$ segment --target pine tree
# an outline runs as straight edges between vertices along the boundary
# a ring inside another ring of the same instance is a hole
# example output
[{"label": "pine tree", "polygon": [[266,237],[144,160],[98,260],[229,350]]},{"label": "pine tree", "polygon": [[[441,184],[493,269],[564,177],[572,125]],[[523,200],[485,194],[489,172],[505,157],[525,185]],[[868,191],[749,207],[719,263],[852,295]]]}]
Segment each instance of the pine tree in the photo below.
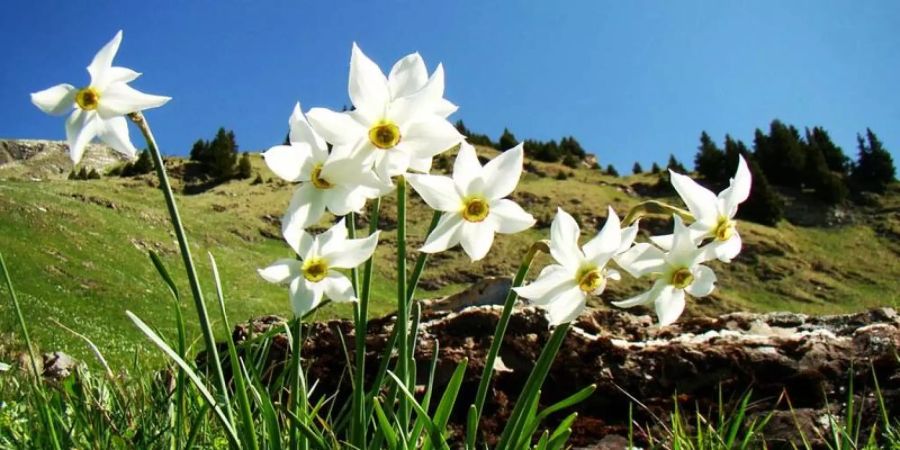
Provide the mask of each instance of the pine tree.
[{"label": "pine tree", "polygon": [[516,146],[519,142],[514,135],[510,132],[508,128],[504,128],[503,133],[499,139],[498,143],[499,147],[498,150],[505,151],[512,148]]},{"label": "pine tree", "polygon": [[748,154],[743,154],[746,160],[753,180],[750,196],[741,206],[738,211],[738,217],[762,224],[772,226],[776,225],[783,215],[783,203],[781,199],[771,186],[768,181],[765,174],[755,159]]},{"label": "pine tree", "polygon": [[891,156],[871,129],[867,129],[866,135],[867,143],[861,135],[857,135],[859,154],[858,159],[852,170],[851,179],[855,190],[884,193],[890,183],[894,181],[896,170]]},{"label": "pine tree", "polygon": [[154,168],[152,159],[149,150],[144,149],[140,154],[137,160],[133,164],[131,168],[131,175],[136,175],[150,173]]},{"label": "pine tree", "polygon": [[687,172],[685,168],[682,163],[677,160],[674,154],[670,154],[670,156],[667,165],[667,169],[683,174]]},{"label": "pine tree", "polygon": [[87,180],[89,175],[87,170],[83,165],[76,176],[76,179],[81,180]]},{"label": "pine tree", "polygon": [[643,169],[639,162],[635,162],[632,168],[632,173],[635,174],[641,174],[643,173]]},{"label": "pine tree", "polygon": [[101,175],[100,174],[96,169],[97,168],[92,168],[90,172],[87,175],[85,179],[91,180],[100,179],[101,179]]},{"label": "pine tree", "polygon": [[606,175],[616,177],[620,176],[618,172],[612,164],[609,164],[606,169]]},{"label": "pine tree", "polygon": [[[700,145],[694,159],[694,167],[696,172],[702,177],[710,181],[716,182],[720,182],[727,179],[725,168],[725,159],[724,154],[716,145],[707,133],[703,131],[700,137]],[[730,140],[730,136],[726,136],[726,143]]]},{"label": "pine tree", "polygon": [[211,155],[210,167],[212,176],[222,180],[226,180],[234,177],[237,171],[237,146],[233,132],[220,128],[209,147],[209,151]]},{"label": "pine tree", "polygon": [[586,155],[585,151],[577,140],[572,136],[566,136],[568,137],[563,137],[559,144],[560,151],[564,155],[571,155],[576,157],[582,160]]},{"label": "pine tree", "polygon": [[252,175],[252,165],[249,154],[250,153],[244,152],[241,157],[238,164],[238,170],[237,177],[241,179],[249,179]]},{"label": "pine tree", "polygon": [[653,162],[651,168],[651,173],[654,174],[659,174],[661,171],[661,169],[657,162]]},{"label": "pine tree", "polygon": [[849,172],[850,162],[849,158],[844,154],[843,150],[832,141],[827,131],[821,127],[814,127],[811,131],[806,129],[806,140],[807,144],[816,146],[821,152],[830,171],[846,175]]},{"label": "pine tree", "polygon": [[193,145],[190,154],[190,160],[204,163],[209,162],[209,143],[199,138]]},{"label": "pine tree", "polygon": [[797,187],[801,186],[803,178],[796,175],[803,172],[805,167],[805,154],[799,132],[795,127],[786,125],[776,119],[770,123],[770,132],[766,140],[766,144],[762,153],[756,153],[761,169],[765,172],[773,184],[778,185]]}]

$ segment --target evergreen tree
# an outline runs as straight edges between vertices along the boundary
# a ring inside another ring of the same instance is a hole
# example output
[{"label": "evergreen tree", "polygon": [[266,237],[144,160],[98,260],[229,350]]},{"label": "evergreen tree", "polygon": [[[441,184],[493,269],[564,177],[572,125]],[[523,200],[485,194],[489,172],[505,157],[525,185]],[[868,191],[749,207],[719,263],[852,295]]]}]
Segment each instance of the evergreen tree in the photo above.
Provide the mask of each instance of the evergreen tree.
[{"label": "evergreen tree", "polygon": [[508,128],[504,128],[503,134],[501,136],[498,142],[498,150],[505,151],[512,148],[516,146],[519,142],[514,135],[510,132]]},{"label": "evergreen tree", "polygon": [[783,217],[783,203],[781,199],[771,186],[768,181],[764,173],[755,159],[748,154],[743,154],[746,160],[753,180],[750,196],[740,207],[738,211],[738,216],[744,219],[766,225],[773,226]]},{"label": "evergreen tree", "polygon": [[153,171],[154,167],[153,162],[149,150],[145,149],[140,154],[137,160],[133,164],[131,168],[131,175],[145,174]]},{"label": "evergreen tree", "polygon": [[804,171],[805,165],[805,154],[799,132],[795,127],[786,125],[776,119],[770,123],[770,132],[766,139],[766,144],[761,152],[756,153],[761,168],[767,175],[773,184],[787,186],[800,187],[804,178],[797,175]]},{"label": "evergreen tree", "polygon": [[659,174],[661,171],[661,169],[657,162],[653,162],[651,168],[651,173],[654,174]]},{"label": "evergreen tree", "polygon": [[682,163],[677,160],[674,154],[670,154],[670,156],[667,165],[667,169],[683,174],[687,172],[685,168]]},{"label": "evergreen tree", "polygon": [[563,137],[559,144],[560,151],[564,155],[571,155],[576,157],[582,160],[586,155],[586,153],[578,141],[572,136]]},{"label": "evergreen tree", "polygon": [[562,163],[568,167],[573,168],[577,168],[581,162],[581,158],[571,154],[566,154],[563,158]]},{"label": "evergreen tree", "polygon": [[81,180],[87,180],[89,175],[87,170],[83,165],[76,176],[76,179]]},{"label": "evergreen tree", "polygon": [[101,179],[101,175],[99,173],[96,169],[97,168],[92,168],[90,172],[87,175],[86,179],[90,180]]},{"label": "evergreen tree", "polygon": [[238,164],[238,172],[237,177],[241,179],[249,179],[252,175],[252,166],[249,154],[250,153],[244,152],[241,157]]},{"label": "evergreen tree", "polygon": [[815,146],[820,150],[830,171],[845,175],[849,172],[850,161],[841,148],[833,143],[827,131],[821,127],[814,127],[812,130],[806,129],[806,141],[808,145]]},{"label": "evergreen tree", "polygon": [[641,174],[643,173],[643,169],[639,162],[635,162],[632,168],[633,175],[634,174]]},{"label": "evergreen tree", "polygon": [[204,163],[209,162],[209,143],[199,138],[193,145],[190,154],[190,160]]},{"label": "evergreen tree", "polygon": [[612,164],[609,164],[606,169],[606,174],[610,176],[616,177],[620,176],[618,172]]},{"label": "evergreen tree", "polygon": [[214,177],[224,180],[229,179],[234,177],[237,171],[237,146],[233,132],[220,128],[212,142],[210,143],[209,150],[211,157],[210,165],[211,173]]},{"label": "evergreen tree", "polygon": [[[694,159],[694,167],[696,172],[702,177],[710,181],[719,182],[727,179],[725,168],[725,155],[716,145],[707,133],[703,131],[700,137],[700,145]],[[726,136],[726,143],[730,140],[730,136]]]},{"label": "evergreen tree", "polygon": [[852,182],[855,189],[863,191],[882,193],[886,190],[888,185],[895,179],[895,167],[891,156],[871,129],[867,129],[866,135],[867,143],[862,136],[857,135],[859,154],[858,159],[852,170]]}]

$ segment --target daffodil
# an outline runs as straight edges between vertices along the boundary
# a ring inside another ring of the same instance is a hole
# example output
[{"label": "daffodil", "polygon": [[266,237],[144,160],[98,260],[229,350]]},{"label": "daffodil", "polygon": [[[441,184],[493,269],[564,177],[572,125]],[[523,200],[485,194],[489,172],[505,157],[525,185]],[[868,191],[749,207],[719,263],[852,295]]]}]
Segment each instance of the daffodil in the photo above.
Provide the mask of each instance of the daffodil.
[{"label": "daffodil", "polygon": [[612,302],[615,306],[626,308],[641,305],[653,304],[660,324],[664,326],[673,323],[683,312],[685,305],[685,292],[694,297],[704,297],[712,292],[717,279],[713,271],[701,264],[715,258],[714,253],[698,247],[690,229],[684,225],[683,220],[678,216],[674,216],[674,232],[670,248],[665,252],[653,245],[646,243],[637,244],[615,260],[625,270],[635,277],[650,275],[657,278],[650,290],[638,296],[619,302]]},{"label": "daffodil", "polygon": [[[672,184],[696,220],[689,227],[692,238],[698,243],[707,240],[712,240],[706,249],[714,254],[716,258],[724,262],[730,262],[742,249],[742,241],[736,227],[737,223],[734,219],[739,205],[748,198],[751,188],[751,174],[743,157],[739,155],[739,161],[736,174],[730,181],[730,185],[716,196],[713,192],[701,186],[689,177],[670,171]],[[651,237],[652,241],[664,249],[671,248],[673,235]]]},{"label": "daffodil", "polygon": [[31,94],[32,102],[43,111],[52,115],[63,115],[71,111],[66,123],[66,133],[72,161],[76,164],[81,160],[86,145],[97,137],[117,151],[131,158],[135,156],[136,150],[129,137],[128,126],[125,115],[142,110],[161,106],[171,99],[167,97],[145,94],[127,85],[141,74],[125,67],[112,66],[112,61],[116,54],[122,39],[122,30],[119,33],[97,53],[87,69],[92,81],[86,86],[79,89],[69,84],[60,84],[39,92]]},{"label": "daffodil", "polygon": [[556,263],[545,267],[535,281],[523,287],[514,288],[517,294],[546,310],[549,323],[553,326],[572,321],[578,317],[585,308],[588,295],[599,295],[604,291],[608,280],[620,280],[620,274],[614,269],[607,267],[608,262],[617,254],[630,246],[636,232],[636,226],[624,230],[620,228],[620,220],[613,210],[609,207],[608,217],[602,229],[585,246],[579,247],[580,228],[574,218],[563,210],[559,208],[551,226],[550,253]]},{"label": "daffodil", "polygon": [[371,171],[365,169],[361,161],[348,157],[338,157],[329,151],[326,143],[310,126],[297,102],[290,118],[290,144],[273,147],[263,153],[264,160],[274,173],[285,180],[299,184],[282,219],[282,231],[288,242],[296,240],[300,231],[318,222],[327,210],[338,216],[343,216],[351,212],[360,212],[368,199],[375,198],[386,188]]},{"label": "daffodil", "polygon": [[336,302],[357,301],[350,279],[336,269],[348,269],[356,267],[371,257],[377,244],[379,231],[363,239],[347,239],[347,231],[343,218],[325,232],[315,237],[301,230],[296,239],[287,241],[301,259],[281,259],[264,269],[257,270],[264,280],[274,283],[288,283],[293,311],[296,315],[300,316],[316,307],[325,296]]},{"label": "daffodil", "polygon": [[523,149],[521,144],[505,152],[482,167],[474,148],[463,142],[455,162],[452,177],[420,174],[408,174],[406,179],[432,209],[444,212],[434,230],[427,238],[421,251],[428,253],[441,252],[460,243],[465,251],[473,261],[483,259],[492,245],[495,233],[508,234],[520,232],[532,226],[535,222],[534,218],[513,201],[505,198],[512,193],[519,181],[523,164]]},{"label": "daffodil", "polygon": [[308,114],[311,125],[329,142],[334,145],[336,153],[361,157],[365,163],[372,164],[379,177],[389,183],[392,176],[402,175],[409,169],[421,172],[430,170],[433,157],[459,143],[463,138],[446,118],[456,108],[443,98],[444,84],[444,69],[439,65],[431,77],[427,78],[421,58],[414,54],[401,59],[394,67],[389,78],[354,43],[350,62],[349,93],[354,110],[339,113],[323,108],[313,108]]}]

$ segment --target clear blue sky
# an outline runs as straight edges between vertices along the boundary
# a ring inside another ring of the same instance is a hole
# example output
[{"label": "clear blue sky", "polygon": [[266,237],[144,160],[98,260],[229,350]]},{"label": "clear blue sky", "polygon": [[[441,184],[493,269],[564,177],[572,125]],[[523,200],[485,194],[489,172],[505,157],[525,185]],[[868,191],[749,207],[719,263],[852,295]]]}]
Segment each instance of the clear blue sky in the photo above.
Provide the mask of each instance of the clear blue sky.
[{"label": "clear blue sky", "polygon": [[[85,68],[96,51],[121,28],[125,39],[115,62],[145,74],[131,85],[147,92],[174,97],[167,106],[147,113],[164,153],[185,153],[198,137],[210,138],[220,125],[234,130],[242,150],[263,150],[283,140],[293,103],[338,108],[348,103],[346,86],[351,44],[355,40],[386,72],[397,58],[419,50],[431,70],[442,61],[446,70],[446,97],[461,107],[451,119],[462,118],[471,129],[497,137],[506,125],[520,138],[550,139],[573,134],[605,164],[612,163],[626,173],[636,159],[648,168],[650,161],[664,161],[670,152],[691,163],[701,130],[707,130],[720,144],[726,132],[750,143],[754,127],[766,128],[773,117],[801,127],[822,125],[851,157],[856,155],[855,134],[871,127],[900,162],[900,2],[803,1],[729,2],[658,1],[624,2],[601,1],[507,2],[477,0],[354,2],[308,1],[194,1],[94,2],[6,1],[0,36],[0,137],[64,139],[63,120],[44,115],[30,103],[28,94],[61,82],[84,85],[89,79]],[[136,146],[144,145],[131,129]]]}]

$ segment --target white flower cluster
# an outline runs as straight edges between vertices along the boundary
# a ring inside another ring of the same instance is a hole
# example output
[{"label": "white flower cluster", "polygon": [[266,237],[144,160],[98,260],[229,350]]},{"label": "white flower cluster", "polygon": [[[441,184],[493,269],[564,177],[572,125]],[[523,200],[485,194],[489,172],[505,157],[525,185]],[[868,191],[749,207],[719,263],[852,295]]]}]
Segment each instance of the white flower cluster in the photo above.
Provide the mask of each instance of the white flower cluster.
[{"label": "white flower cluster", "polygon": [[[258,272],[268,282],[289,284],[293,310],[298,316],[316,307],[325,296],[336,302],[357,300],[351,281],[337,269],[353,269],[373,256],[379,235],[378,231],[363,239],[349,239],[343,218],[319,236],[312,236],[305,230],[320,222],[327,211],[338,217],[361,212],[366,203],[394,190],[393,177],[404,177],[430,207],[443,214],[420,251],[433,254],[459,245],[474,262],[487,256],[496,234],[515,234],[534,226],[534,218],[507,197],[515,190],[522,173],[524,153],[521,143],[482,166],[474,149],[446,118],[458,108],[444,98],[444,70],[440,64],[430,76],[423,60],[417,52],[400,59],[387,75],[354,44],[352,48],[348,88],[353,108],[342,113],[314,107],[305,116],[298,102],[290,116],[290,144],[272,147],[262,155],[271,171],[298,186],[282,219],[283,236],[300,259],[282,259]],[[551,325],[571,322],[585,309],[587,295],[601,295],[609,280],[620,280],[621,274],[610,266],[611,262],[634,277],[649,276],[655,280],[649,292],[613,304],[622,307],[653,304],[662,326],[676,321],[685,307],[685,292],[698,298],[712,293],[717,276],[704,263],[714,259],[729,262],[742,249],[734,218],[739,204],[750,195],[751,175],[742,157],[730,186],[717,196],[686,176],[672,172],[671,181],[695,220],[687,227],[680,216],[674,216],[674,234],[651,237],[650,242],[636,243],[638,223],[623,228],[617,215],[610,207],[605,225],[589,242],[579,247],[580,227],[570,215],[560,208],[551,226],[550,253],[556,263],[544,268],[535,282],[515,289],[518,295],[547,310]],[[125,155],[134,156],[125,115],[163,105],[170,98],[141,93],[127,85],[141,74],[111,64],[123,37],[121,31],[99,51],[88,67],[91,83],[80,89],[64,83],[30,95],[34,104],[51,115],[71,113],[65,125],[72,159],[77,164],[87,143],[98,137]],[[434,156],[460,146],[451,177],[429,174]]]},{"label": "white flower cluster", "polygon": [[[367,201],[385,195],[394,189],[393,177],[404,177],[429,206],[443,213],[435,229],[428,237],[421,251],[430,253],[439,252],[459,244],[474,261],[488,254],[495,233],[515,233],[533,226],[535,219],[515,203],[505,198],[515,189],[522,171],[523,149],[518,145],[482,167],[474,150],[446,118],[458,108],[444,98],[444,71],[441,65],[429,76],[423,59],[417,52],[400,59],[387,76],[354,43],[350,59],[349,92],[353,107],[350,111],[338,112],[313,107],[305,116],[297,103],[290,119],[290,144],[270,148],[263,156],[270,169],[286,181],[299,183],[282,221],[282,233],[301,261],[281,260],[259,272],[268,282],[289,283],[295,313],[299,315],[315,307],[326,296],[334,301],[355,301],[356,297],[346,276],[335,270],[355,267],[373,255],[379,232],[364,239],[347,239],[343,219],[322,235],[314,238],[304,230],[322,220],[326,211],[338,216],[361,212]],[[429,174],[434,156],[460,145],[452,178]]]},{"label": "white flower cluster", "polygon": [[579,227],[572,217],[560,209],[551,226],[550,251],[557,264],[546,267],[535,282],[515,289],[518,294],[547,309],[551,326],[572,321],[584,310],[587,295],[599,295],[605,288],[607,279],[618,280],[621,274],[607,266],[611,260],[635,278],[648,276],[655,280],[650,290],[638,296],[611,304],[624,308],[653,304],[661,326],[671,324],[680,316],[685,306],[685,292],[695,297],[704,297],[712,292],[716,278],[712,270],[702,264],[716,258],[727,263],[740,252],[741,242],[734,219],[738,205],[750,195],[751,177],[746,163],[741,156],[736,174],[728,187],[717,196],[688,177],[670,171],[673,185],[696,220],[687,227],[680,216],[674,215],[674,234],[651,237],[651,243],[633,243],[638,232],[637,223],[620,230],[620,221],[611,208],[604,226],[594,238],[582,247],[578,247]]}]

